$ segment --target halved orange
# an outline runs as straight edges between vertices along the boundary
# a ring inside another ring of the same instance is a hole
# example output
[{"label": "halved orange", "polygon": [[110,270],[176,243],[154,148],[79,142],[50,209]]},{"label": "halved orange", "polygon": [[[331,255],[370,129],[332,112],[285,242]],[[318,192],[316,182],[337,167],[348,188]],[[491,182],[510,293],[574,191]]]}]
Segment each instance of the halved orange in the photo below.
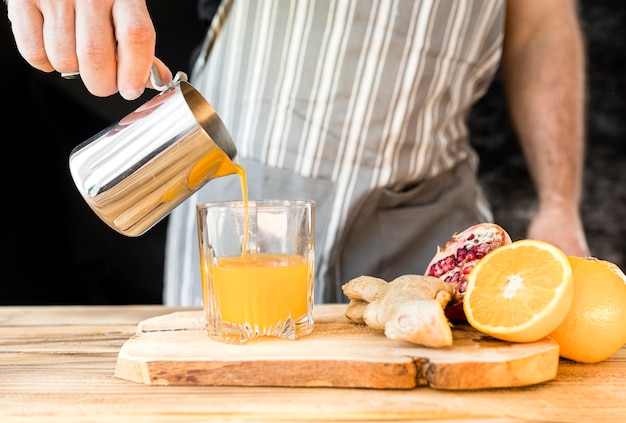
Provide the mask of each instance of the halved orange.
[{"label": "halved orange", "polygon": [[534,342],[547,336],[555,330],[565,318],[572,303],[573,295],[572,269],[567,257],[559,248],[543,241],[524,239],[496,248],[480,259],[468,276],[468,285],[463,301],[464,311],[471,326],[484,333],[496,338],[513,342]]}]

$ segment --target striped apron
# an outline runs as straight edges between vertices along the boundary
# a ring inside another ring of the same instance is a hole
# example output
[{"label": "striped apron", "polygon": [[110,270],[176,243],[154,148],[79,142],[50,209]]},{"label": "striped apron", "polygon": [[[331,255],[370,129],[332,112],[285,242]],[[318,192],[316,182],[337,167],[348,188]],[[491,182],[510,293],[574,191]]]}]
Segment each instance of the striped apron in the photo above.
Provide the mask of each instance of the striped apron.
[{"label": "striped apron", "polygon": [[[478,157],[470,145],[466,121],[472,105],[485,93],[499,65],[504,32],[504,0],[296,0],[224,0],[218,10],[191,75],[191,82],[215,108],[231,133],[238,150],[238,160],[248,174],[249,198],[310,198],[317,202],[315,303],[346,302],[340,286],[357,275],[372,275],[388,280],[403,274],[424,272],[438,245],[442,245],[453,233],[479,222],[493,219],[477,180]],[[210,200],[241,199],[239,180],[235,175],[213,180],[173,211],[168,219],[164,289],[164,304],[174,306],[199,306],[202,302],[195,205]]]}]

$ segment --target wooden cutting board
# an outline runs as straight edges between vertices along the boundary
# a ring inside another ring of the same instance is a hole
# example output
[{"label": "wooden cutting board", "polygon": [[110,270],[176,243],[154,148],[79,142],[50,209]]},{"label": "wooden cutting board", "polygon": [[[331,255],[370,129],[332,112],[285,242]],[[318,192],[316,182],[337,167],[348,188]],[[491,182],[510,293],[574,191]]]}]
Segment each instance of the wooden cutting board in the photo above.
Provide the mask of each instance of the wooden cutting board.
[{"label": "wooden cutting board", "polygon": [[453,346],[439,349],[428,348],[406,342],[390,340],[382,333],[363,325],[354,324],[344,316],[346,304],[316,305],[314,315],[315,327],[311,334],[294,341],[276,338],[261,338],[242,345],[233,345],[210,340],[204,329],[204,318],[201,310],[176,312],[142,321],[138,327],[137,333],[124,344],[119,353],[115,373],[116,377],[146,384],[161,385],[208,385],[316,387],[353,387],[387,389],[409,389],[421,386],[450,390],[524,386],[541,383],[555,378],[559,361],[559,345],[548,338],[532,343],[513,343],[496,340],[480,333],[467,324],[455,325],[453,329]]}]

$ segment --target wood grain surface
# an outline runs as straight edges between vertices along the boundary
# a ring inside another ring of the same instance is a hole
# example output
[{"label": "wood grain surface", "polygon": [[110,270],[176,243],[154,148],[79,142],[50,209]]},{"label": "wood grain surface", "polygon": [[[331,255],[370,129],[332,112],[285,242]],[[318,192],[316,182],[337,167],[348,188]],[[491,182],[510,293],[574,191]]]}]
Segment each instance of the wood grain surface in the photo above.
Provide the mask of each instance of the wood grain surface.
[{"label": "wood grain surface", "polygon": [[382,333],[365,326],[352,323],[344,315],[346,305],[318,305],[315,310],[315,328],[313,333],[295,341],[269,337],[256,339],[242,345],[228,344],[211,340],[205,332],[202,312],[197,310],[176,312],[144,320],[138,326],[137,334],[128,340],[120,350],[116,366],[116,377],[146,384],[163,385],[279,386],[302,387],[352,387],[386,389],[410,389],[421,386],[450,390],[527,386],[547,381],[556,377],[559,362],[558,345],[548,338],[532,343],[512,343],[496,340],[478,332],[466,324],[453,326],[453,346],[446,348],[428,348],[406,342],[390,340]]},{"label": "wood grain surface", "polygon": [[[550,422],[573,423],[588,422],[623,423],[626,410],[626,346],[610,358],[597,364],[584,364],[560,359],[556,378],[540,384],[509,388],[461,390],[434,389],[424,386],[413,389],[373,389],[351,388],[170,385],[151,385],[114,377],[120,350],[136,332],[141,321],[150,322],[152,317],[163,316],[176,312],[200,312],[199,308],[178,308],[130,305],[126,306],[23,306],[0,307],[0,422],[47,423],[90,422],[94,423],[125,422],[166,423],[220,421],[249,423],[254,422],[315,422],[338,421],[342,423],[432,421],[463,423],[476,422]],[[316,313],[327,309],[319,308]]]}]

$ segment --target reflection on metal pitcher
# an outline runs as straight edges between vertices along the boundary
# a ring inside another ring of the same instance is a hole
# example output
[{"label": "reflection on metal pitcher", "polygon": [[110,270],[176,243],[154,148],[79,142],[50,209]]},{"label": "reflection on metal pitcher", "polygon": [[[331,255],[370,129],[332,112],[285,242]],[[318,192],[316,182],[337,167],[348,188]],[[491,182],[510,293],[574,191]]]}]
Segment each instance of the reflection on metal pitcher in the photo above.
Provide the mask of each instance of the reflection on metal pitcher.
[{"label": "reflection on metal pitcher", "polygon": [[79,191],[87,203],[104,222],[120,233],[129,236],[140,236],[157,223],[179,204],[210,180],[237,172],[233,164],[237,152],[235,145],[223,123],[210,104],[186,80],[177,82],[113,125],[78,146],[71,152],[69,162],[71,174]]}]

